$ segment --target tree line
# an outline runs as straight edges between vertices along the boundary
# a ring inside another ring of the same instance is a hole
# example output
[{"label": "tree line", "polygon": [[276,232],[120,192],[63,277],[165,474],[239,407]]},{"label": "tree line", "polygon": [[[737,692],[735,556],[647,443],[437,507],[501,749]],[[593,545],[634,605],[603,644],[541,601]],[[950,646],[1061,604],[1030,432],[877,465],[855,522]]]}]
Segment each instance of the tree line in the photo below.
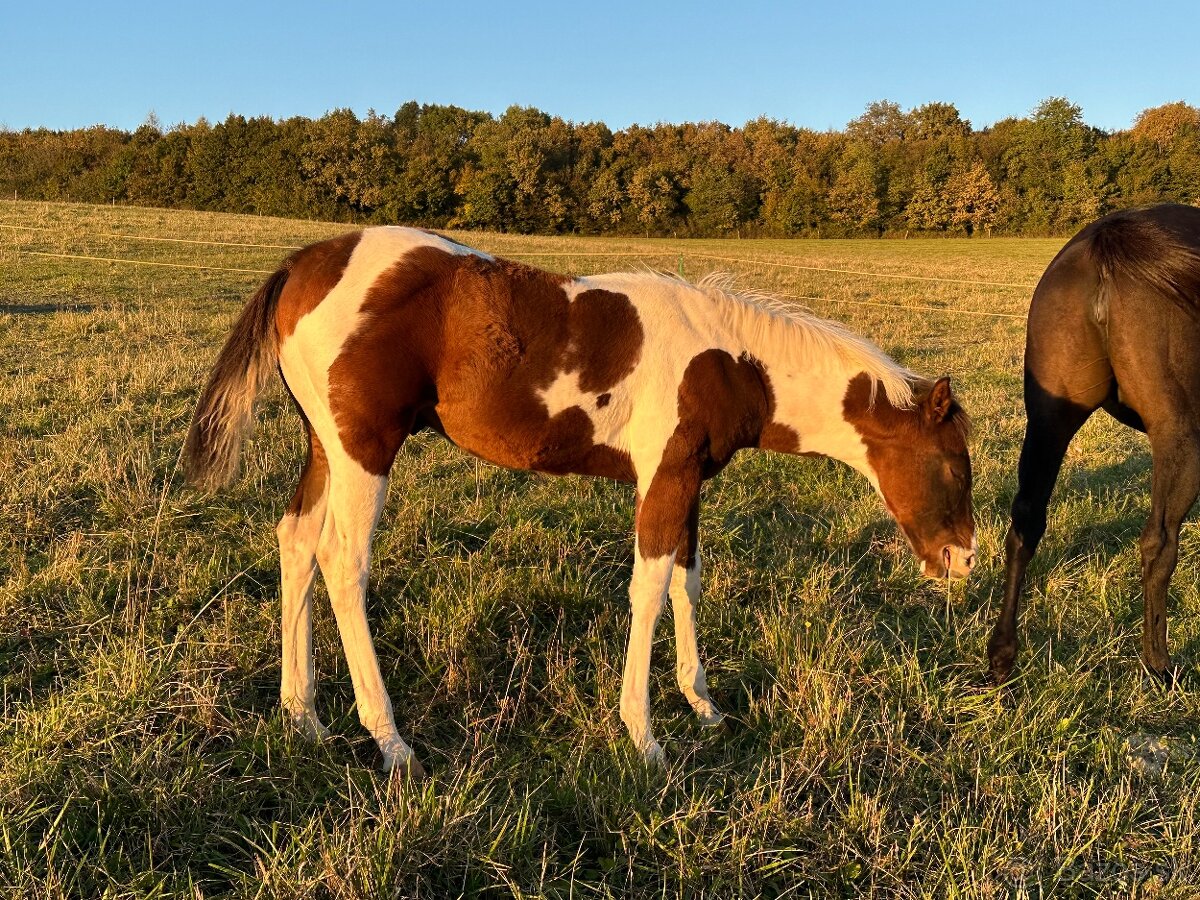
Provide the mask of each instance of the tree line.
[{"label": "tree line", "polygon": [[890,101],[875,102],[841,131],[815,131],[763,117],[736,128],[718,122],[635,126],[614,132],[602,123],[573,123],[533,108],[513,106],[499,116],[449,106],[406,103],[392,116],[336,110],[316,119],[231,116],[216,125],[204,120],[163,129],[153,115],[133,132],[101,126],[63,131],[42,129],[0,130],[0,196],[227,211],[342,221],[416,224],[436,228],[476,228],[510,232],[703,236],[849,236],[919,233],[1035,235],[1069,231],[1114,208],[1164,201],[1200,204],[1200,110],[1181,101],[1144,110],[1129,130],[1107,132],[1085,124],[1080,107],[1063,98],[1049,98],[1028,115],[975,130],[952,104],[933,102],[905,111]]}]

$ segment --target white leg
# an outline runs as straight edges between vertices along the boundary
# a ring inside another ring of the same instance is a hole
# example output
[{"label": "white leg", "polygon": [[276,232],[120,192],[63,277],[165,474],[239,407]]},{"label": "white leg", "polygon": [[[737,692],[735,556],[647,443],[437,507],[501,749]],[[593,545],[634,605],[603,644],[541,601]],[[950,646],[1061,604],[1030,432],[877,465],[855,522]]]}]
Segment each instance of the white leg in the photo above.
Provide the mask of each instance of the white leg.
[{"label": "white leg", "polygon": [[635,561],[630,589],[631,611],[630,633],[621,692],[620,707],[621,716],[635,745],[642,752],[648,764],[661,765],[664,759],[662,748],[653,736],[649,711],[649,674],[651,650],[655,628],[662,611],[673,564],[674,552],[649,560],[643,559],[635,545]]},{"label": "white leg", "polygon": [[[281,577],[282,643],[281,704],[300,730],[312,739],[322,739],[329,733],[318,717],[315,705],[315,672],[312,650],[312,591],[316,570],[316,553],[326,515],[326,494],[322,483],[319,497],[311,507],[297,515],[291,511],[283,517],[277,528],[280,551]],[[303,483],[298,492],[302,497]]]},{"label": "white leg", "polygon": [[723,717],[710,698],[706,683],[704,668],[699,659],[696,629],[696,608],[701,590],[701,565],[698,553],[694,556],[692,568],[685,568],[678,564],[673,566],[669,594],[672,601],[677,651],[677,680],[681,690],[704,726],[715,726],[720,724]]},{"label": "white leg", "polygon": [[317,555],[325,578],[349,666],[361,723],[371,732],[382,752],[384,771],[397,770],[420,776],[423,772],[410,747],[402,740],[395,726],[391,701],[386,693],[365,612],[365,597],[369,571],[370,545],[386,494],[387,477],[371,475],[349,459],[331,460],[331,480],[327,525],[322,534]]}]

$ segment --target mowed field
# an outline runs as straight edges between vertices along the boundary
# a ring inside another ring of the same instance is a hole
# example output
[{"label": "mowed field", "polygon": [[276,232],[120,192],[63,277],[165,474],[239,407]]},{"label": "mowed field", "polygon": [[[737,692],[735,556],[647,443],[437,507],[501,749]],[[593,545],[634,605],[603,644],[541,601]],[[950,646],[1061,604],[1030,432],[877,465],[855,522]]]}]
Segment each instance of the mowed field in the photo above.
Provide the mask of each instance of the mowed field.
[{"label": "mowed field", "polygon": [[[729,730],[702,730],[675,685],[672,621],[664,614],[654,651],[651,691],[656,729],[670,760],[664,774],[643,771],[617,714],[632,561],[633,489],[608,482],[511,472],[480,463],[430,434],[410,439],[397,461],[375,551],[367,608],[399,725],[432,777],[410,788],[374,772],[375,747],[356,719],[351,682],[323,589],[318,586],[315,633],[319,708],[334,737],[316,746],[291,733],[277,707],[280,632],[275,524],[289,500],[305,449],[297,417],[278,384],[266,393],[239,480],[213,497],[185,487],[177,462],[194,400],[230,324],[264,275],[53,258],[28,251],[271,271],[288,250],[114,237],[295,245],[344,232],[342,225],[203,213],[1,202],[0,235],[0,894],[36,897],[860,896],[899,897],[1195,896],[1200,889],[1200,699],[1194,674],[1169,693],[1143,678],[1138,659],[1141,615],[1137,537],[1149,505],[1147,443],[1101,414],[1086,426],[1069,452],[1030,584],[1017,682],[1000,692],[984,681],[984,649],[1002,586],[1004,536],[1022,430],[1020,363],[1030,289],[1062,240],[694,241],[455,235],[486,250],[574,274],[647,266],[698,277],[714,269],[737,273],[742,286],[797,296],[816,313],[845,322],[921,373],[950,375],[976,426],[972,441],[981,563],[967,585],[927,582],[867,481],[837,463],[746,451],[705,489],[700,522],[705,588],[699,611],[700,652]],[[1189,674],[1200,656],[1199,538],[1187,524],[1171,599],[1171,648]]]}]

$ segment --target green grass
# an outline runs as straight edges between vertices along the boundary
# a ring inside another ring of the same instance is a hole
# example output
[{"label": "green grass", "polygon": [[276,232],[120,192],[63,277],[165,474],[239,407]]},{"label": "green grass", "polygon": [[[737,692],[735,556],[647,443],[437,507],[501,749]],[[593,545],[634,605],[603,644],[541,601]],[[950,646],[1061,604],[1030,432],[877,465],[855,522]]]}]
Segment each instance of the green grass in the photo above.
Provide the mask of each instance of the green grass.
[{"label": "green grass", "polygon": [[[865,480],[832,463],[747,452],[706,488],[701,525],[706,574],[699,624],[701,651],[717,701],[737,720],[727,735],[698,728],[674,684],[671,623],[666,615],[655,647],[652,692],[656,728],[671,761],[661,777],[640,770],[616,712],[628,617],[632,497],[627,486],[500,471],[422,435],[400,453],[375,554],[368,609],[400,727],[433,777],[410,791],[373,772],[374,746],[356,721],[350,680],[330,612],[319,588],[315,634],[320,709],[336,738],[314,746],[291,734],[278,713],[279,643],[275,525],[290,495],[303,451],[297,419],[278,388],[268,393],[238,482],[213,498],[183,488],[176,463],[194,398],[227,328],[260,277],[25,256],[21,249],[271,270],[285,251],[115,240],[107,232],[288,245],[339,233],[338,225],[215,214],[0,202],[0,222],[51,229],[0,232],[0,893],[28,897],[565,896],[1194,897],[1200,880],[1199,700],[1192,681],[1168,694],[1143,679],[1139,666],[1140,597],[1136,539],[1148,507],[1145,440],[1099,416],[1072,445],[1030,585],[1018,682],[1003,695],[984,684],[984,649],[1001,587],[1002,543],[1020,439],[1022,320],[965,315],[959,309],[1023,313],[1030,291],[764,267],[763,262],[1033,284],[1061,241],[682,241],[466,235],[491,252],[575,254],[540,258],[545,266],[582,273],[649,264],[697,277],[714,267],[738,271],[745,286],[892,308],[807,301],[926,374],[950,373],[977,426],[973,444],[982,564],[965,588],[927,583]],[[1200,644],[1196,572],[1200,539],[1186,526],[1171,607],[1175,659],[1192,670]],[[696,254],[743,257],[747,263],[713,263]]]}]

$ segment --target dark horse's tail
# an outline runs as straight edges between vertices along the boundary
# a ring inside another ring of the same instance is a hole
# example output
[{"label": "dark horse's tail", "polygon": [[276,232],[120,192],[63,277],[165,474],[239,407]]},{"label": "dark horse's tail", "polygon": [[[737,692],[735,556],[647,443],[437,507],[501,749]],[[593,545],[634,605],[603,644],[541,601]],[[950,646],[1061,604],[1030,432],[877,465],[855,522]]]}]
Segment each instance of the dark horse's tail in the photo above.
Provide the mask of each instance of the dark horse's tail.
[{"label": "dark horse's tail", "polygon": [[184,467],[188,480],[198,487],[213,489],[228,483],[237,472],[241,444],[251,425],[255,399],[277,367],[278,353],[278,337],[275,325],[275,314],[279,296],[287,280],[289,268],[286,264],[268,278],[247,304],[216,360],[196,408],[184,447]]},{"label": "dark horse's tail", "polygon": [[1089,252],[1100,273],[1103,294],[1119,293],[1122,281],[1141,284],[1164,296],[1190,314],[1200,317],[1200,232],[1189,234],[1175,223],[1169,224],[1156,214],[1165,208],[1157,207],[1145,210],[1131,210],[1111,215],[1094,224],[1089,240]]}]

